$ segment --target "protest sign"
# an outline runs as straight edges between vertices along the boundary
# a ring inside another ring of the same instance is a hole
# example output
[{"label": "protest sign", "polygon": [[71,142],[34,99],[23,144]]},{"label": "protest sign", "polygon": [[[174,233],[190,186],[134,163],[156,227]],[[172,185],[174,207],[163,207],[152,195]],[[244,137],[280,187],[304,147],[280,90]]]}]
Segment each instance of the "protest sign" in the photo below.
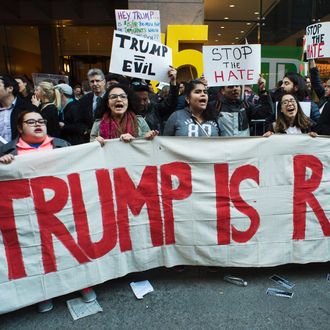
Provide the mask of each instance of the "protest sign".
[{"label": "protest sign", "polygon": [[324,58],[330,58],[330,22],[319,22],[312,25],[307,26],[306,31],[306,41],[307,55],[307,59]]},{"label": "protest sign", "polygon": [[60,75],[41,73],[32,73],[32,77],[34,86],[37,86],[40,82],[44,81],[48,81],[53,83],[55,85],[59,84],[60,79],[61,80],[64,80],[66,84],[69,84],[69,80],[68,76],[64,75]]},{"label": "protest sign", "polygon": [[130,34],[120,32],[115,30],[114,32],[110,65],[109,71],[115,73],[127,76],[151,80],[155,80],[165,82],[169,81],[168,73],[169,67],[172,63],[172,49],[158,42]]},{"label": "protest sign", "polygon": [[117,30],[123,32],[140,36],[149,39],[156,41],[161,42],[161,34],[160,19],[160,15],[158,10],[133,10],[119,9],[115,10]]},{"label": "protest sign", "polygon": [[204,74],[208,82],[208,86],[226,86],[233,85],[256,84],[259,78],[261,63],[261,46],[257,44],[247,44],[243,45],[203,46],[203,54]]},{"label": "protest sign", "polygon": [[268,138],[213,138],[157,137],[152,141],[138,139],[128,144],[117,139],[107,141],[103,149],[98,142],[17,156],[10,165],[0,164],[0,314],[135,272],[164,266],[197,265],[229,267],[267,267],[290,263],[326,262],[330,260],[330,211],[328,193],[330,186],[330,169],[329,165],[330,139],[321,137],[313,138],[309,136],[277,135]]}]

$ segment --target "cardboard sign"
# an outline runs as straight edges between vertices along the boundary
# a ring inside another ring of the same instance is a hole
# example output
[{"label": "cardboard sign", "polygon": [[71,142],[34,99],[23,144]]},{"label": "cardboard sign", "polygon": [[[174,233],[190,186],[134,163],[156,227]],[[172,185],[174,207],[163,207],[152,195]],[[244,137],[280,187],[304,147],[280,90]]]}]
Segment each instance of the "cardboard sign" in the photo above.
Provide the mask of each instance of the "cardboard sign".
[{"label": "cardboard sign", "polygon": [[158,10],[121,10],[115,10],[117,30],[123,32],[140,36],[149,39],[156,41],[161,42],[161,33],[160,18],[160,14]]},{"label": "cardboard sign", "polygon": [[307,55],[307,59],[324,58],[330,58],[330,22],[324,22],[322,23],[320,22],[315,24],[307,26],[306,31],[306,41]]},{"label": "cardboard sign", "polygon": [[39,83],[43,81],[46,81],[51,82],[55,85],[59,84],[60,79],[61,80],[64,80],[66,84],[69,84],[69,80],[68,76],[64,75],[60,75],[41,73],[32,73],[32,77],[34,85],[34,86],[38,86]]},{"label": "cardboard sign", "polygon": [[226,86],[235,85],[254,84],[258,82],[261,65],[261,46],[258,44],[247,44],[243,45],[235,45],[203,46],[203,52],[204,74],[208,82],[208,86]]},{"label": "cardboard sign", "polygon": [[330,260],[330,211],[329,206],[330,170],[329,163],[330,139],[322,137],[275,135],[269,138],[213,138],[157,137],[152,141],[137,139],[130,143],[124,143],[118,139],[107,141],[104,148],[97,142],[17,156],[10,165],[0,165],[0,314],[135,272],[164,266],[193,265],[232,267],[269,267],[289,263],[325,262]]},{"label": "cardboard sign", "polygon": [[167,82],[169,81],[168,73],[169,67],[172,63],[172,49],[155,41],[130,34],[125,33],[115,30],[114,32],[110,65],[110,72],[132,77]]}]

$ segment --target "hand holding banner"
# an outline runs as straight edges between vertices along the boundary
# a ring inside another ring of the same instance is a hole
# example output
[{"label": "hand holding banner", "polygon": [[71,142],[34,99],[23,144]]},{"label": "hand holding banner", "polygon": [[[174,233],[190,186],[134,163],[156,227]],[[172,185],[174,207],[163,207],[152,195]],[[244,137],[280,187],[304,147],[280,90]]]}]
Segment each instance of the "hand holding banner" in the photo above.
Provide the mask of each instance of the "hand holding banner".
[{"label": "hand holding banner", "polygon": [[11,164],[0,165],[0,314],[135,272],[164,266],[187,265],[234,267],[268,267],[288,263],[326,262],[330,260],[330,214],[328,198],[330,170],[329,165],[330,139],[321,137],[313,138],[307,135],[290,135],[281,134],[266,138],[218,138],[158,137],[151,141],[137,139],[130,143],[124,143],[116,139],[108,140],[103,148],[97,142],[17,156]]},{"label": "hand holding banner", "polygon": [[246,44],[244,45],[235,45],[207,46],[203,46],[203,52],[204,74],[208,82],[208,86],[226,86],[235,85],[254,84],[258,82],[261,64],[261,46],[258,44]]},{"label": "hand holding banner", "polygon": [[168,74],[169,65],[172,65],[172,49],[160,43],[134,35],[121,32],[115,30],[114,33],[111,58],[109,72],[120,74],[127,76],[164,82],[169,81]]}]

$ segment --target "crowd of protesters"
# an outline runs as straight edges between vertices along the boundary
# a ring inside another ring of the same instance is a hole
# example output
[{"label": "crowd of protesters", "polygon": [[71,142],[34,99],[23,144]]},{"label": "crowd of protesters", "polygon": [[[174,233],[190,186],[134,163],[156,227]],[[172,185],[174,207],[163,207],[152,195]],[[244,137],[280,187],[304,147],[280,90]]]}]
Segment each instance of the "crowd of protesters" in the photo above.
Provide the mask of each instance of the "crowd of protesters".
[{"label": "crowd of protesters", "polygon": [[[251,86],[225,86],[218,88],[209,88],[204,77],[187,82],[177,82],[177,70],[169,66],[168,75],[170,83],[166,85],[156,94],[148,81],[135,78],[131,79],[115,74],[104,75],[102,71],[96,68],[88,70],[86,82],[72,86],[63,82],[55,84],[49,81],[42,81],[32,88],[30,81],[23,76],[0,75],[0,164],[10,164],[17,155],[97,141],[103,146],[107,139],[118,138],[124,142],[129,142],[137,138],[153,139],[156,135],[171,136],[204,137],[217,136],[233,136],[246,137],[251,135],[252,122],[259,119],[264,123],[263,130],[252,132],[267,137],[276,134],[308,134],[313,137],[319,135],[330,135],[330,79],[323,84],[314,61],[310,61],[310,77],[304,77],[294,72],[287,72],[276,88],[267,91],[265,79],[261,76],[254,90]],[[96,294],[91,288],[81,290],[85,301],[96,299]],[[52,301],[47,301],[39,304],[39,311],[44,312],[52,309]],[[303,112],[302,103],[309,108],[308,116]],[[313,92],[317,97],[317,103],[312,98]]]},{"label": "crowd of protesters", "polygon": [[[168,74],[170,83],[165,85],[155,94],[149,82],[141,79],[131,79],[115,74],[104,75],[100,69],[90,69],[87,74],[88,86],[85,82],[71,86],[65,83],[55,84],[49,81],[41,81],[33,88],[25,76],[0,75],[0,145],[13,140],[18,137],[17,122],[19,114],[24,111],[34,111],[40,114],[45,120],[48,134],[53,138],[60,138],[74,145],[92,141],[113,138],[119,138],[124,141],[143,137],[152,138],[157,135],[183,135],[191,137],[210,136],[245,136],[275,133],[306,133],[309,129],[300,126],[302,122],[307,123],[316,134],[328,135],[330,131],[330,81],[322,82],[315,62],[310,60],[310,77],[304,77],[294,71],[286,73],[276,89],[266,90],[265,80],[261,77],[254,91],[251,86],[228,86],[208,88],[206,80],[202,77],[189,82],[177,82],[177,72],[173,67],[169,67]],[[253,121],[263,121],[263,130],[251,131]],[[296,120],[292,120],[292,113],[297,114]],[[317,102],[312,99],[312,95],[317,95]],[[275,130],[279,125],[282,121],[281,130]],[[302,110],[307,108],[308,117]],[[1,148],[0,155],[5,152]]]}]

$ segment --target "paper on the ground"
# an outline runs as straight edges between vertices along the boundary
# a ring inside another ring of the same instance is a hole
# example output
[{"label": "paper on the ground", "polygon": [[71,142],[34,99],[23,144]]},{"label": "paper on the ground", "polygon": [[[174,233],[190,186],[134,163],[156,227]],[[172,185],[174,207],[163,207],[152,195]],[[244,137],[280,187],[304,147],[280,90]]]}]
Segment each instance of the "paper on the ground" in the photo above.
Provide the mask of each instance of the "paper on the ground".
[{"label": "paper on the ground", "polygon": [[144,295],[145,295],[150,292],[153,292],[154,290],[152,286],[148,280],[144,280],[146,281],[135,282],[131,282],[130,285],[137,299],[142,299]]},{"label": "paper on the ground", "polygon": [[293,297],[293,292],[289,292],[281,290],[274,288],[268,288],[266,292],[267,295],[278,296],[280,297],[291,298]]},{"label": "paper on the ground", "polygon": [[284,278],[277,275],[273,275],[269,278],[272,280],[280,285],[281,285],[286,288],[288,289],[292,289],[295,285],[295,284],[291,282]]},{"label": "paper on the ground", "polygon": [[94,301],[89,303],[85,303],[81,298],[76,298],[67,301],[67,305],[71,315],[74,320],[75,320],[91,315],[98,313],[103,311],[102,307],[101,307],[97,301],[97,300]]}]

